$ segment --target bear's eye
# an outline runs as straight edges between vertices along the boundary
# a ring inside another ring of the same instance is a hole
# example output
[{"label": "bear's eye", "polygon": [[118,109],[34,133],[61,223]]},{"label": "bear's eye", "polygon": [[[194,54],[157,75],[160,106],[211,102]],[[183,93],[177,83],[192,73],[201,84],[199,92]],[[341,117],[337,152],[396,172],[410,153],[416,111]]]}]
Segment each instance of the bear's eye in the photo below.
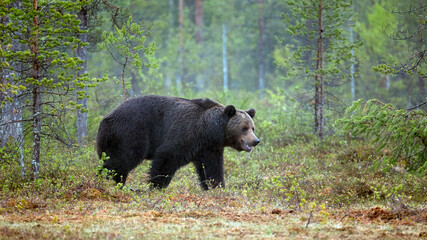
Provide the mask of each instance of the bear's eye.
[{"label": "bear's eye", "polygon": [[244,127],[243,130],[245,132],[249,130],[247,127]]}]

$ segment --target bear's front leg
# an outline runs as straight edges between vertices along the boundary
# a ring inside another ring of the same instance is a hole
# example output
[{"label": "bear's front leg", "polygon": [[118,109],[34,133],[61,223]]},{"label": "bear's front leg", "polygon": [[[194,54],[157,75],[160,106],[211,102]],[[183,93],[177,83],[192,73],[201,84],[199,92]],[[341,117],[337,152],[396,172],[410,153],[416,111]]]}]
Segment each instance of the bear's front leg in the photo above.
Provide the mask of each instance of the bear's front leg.
[{"label": "bear's front leg", "polygon": [[200,184],[203,190],[209,190],[208,183],[208,179],[207,181],[205,167],[204,163],[200,162],[196,162],[195,165],[197,173],[198,173]]},{"label": "bear's front leg", "polygon": [[151,183],[153,188],[165,188],[168,186],[176,172],[181,166],[173,157],[166,153],[156,153],[156,154],[152,161],[150,172],[150,178],[149,182]]},{"label": "bear's front leg", "polygon": [[220,187],[225,187],[224,172],[224,166],[223,153],[224,149],[216,149],[214,150],[210,150],[205,152],[202,157],[195,162],[196,171],[197,171],[202,189],[207,190],[211,187],[213,188]]},{"label": "bear's front leg", "polygon": [[[170,164],[162,164],[158,162],[160,161],[154,162],[154,160],[150,171],[150,179],[149,181],[152,185],[152,187],[160,189],[162,188],[166,188],[170,183],[177,169],[172,166],[167,166]],[[168,162],[166,161],[161,161],[164,162]]]}]

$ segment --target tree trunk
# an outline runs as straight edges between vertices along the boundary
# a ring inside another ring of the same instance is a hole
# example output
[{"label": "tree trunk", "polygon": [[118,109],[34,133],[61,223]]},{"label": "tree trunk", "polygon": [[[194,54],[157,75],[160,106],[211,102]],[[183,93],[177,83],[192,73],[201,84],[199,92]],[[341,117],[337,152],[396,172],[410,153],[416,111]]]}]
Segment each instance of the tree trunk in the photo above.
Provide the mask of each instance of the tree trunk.
[{"label": "tree trunk", "polygon": [[[203,45],[203,0],[195,0],[195,22],[196,32],[195,36],[196,42],[199,45]],[[199,91],[203,90],[205,84],[205,80],[204,77],[206,74],[206,69],[196,76],[197,91]],[[198,56],[201,62],[204,57],[202,52],[198,52]]]},{"label": "tree trunk", "polygon": [[413,106],[413,98],[412,100],[413,92],[413,77],[411,76],[407,76],[405,73],[404,76],[407,80],[407,96],[408,94],[407,101],[407,107],[405,108],[409,108]]},{"label": "tree trunk", "polygon": [[[15,141],[23,141],[22,131],[23,132],[21,121],[22,121],[22,114],[20,110],[20,105],[19,98],[14,95],[9,91],[6,94],[14,99],[12,102],[6,101],[5,100],[5,96],[3,92],[0,92],[0,102],[5,101],[4,105],[4,106],[0,111],[0,147],[5,146],[11,138]],[[10,77],[11,71],[7,68],[0,68],[0,84],[6,86]],[[17,40],[12,40],[12,49],[15,51],[20,51],[20,44]],[[9,21],[9,17],[7,15],[0,18],[0,24],[7,25]],[[10,7],[21,8],[21,2],[17,0],[17,2],[10,4],[9,8]],[[16,71],[20,72],[20,66],[16,66],[16,64],[12,62],[13,67]],[[7,48],[3,42],[0,46]],[[5,61],[5,59],[0,59],[1,63]]]},{"label": "tree trunk", "polygon": [[[420,75],[418,75],[418,86],[420,94],[420,95],[424,101],[427,99],[425,89],[425,82],[424,78]],[[424,96],[424,100],[423,98]]]},{"label": "tree trunk", "polygon": [[[20,103],[18,98],[14,97],[12,102],[6,101],[5,102],[3,109],[1,109],[0,130],[0,147],[5,146],[10,140],[17,141],[23,140],[22,137],[22,114],[20,110]],[[1,77],[5,76],[3,72]]]},{"label": "tree trunk", "polygon": [[183,0],[179,0],[178,5],[178,21],[179,31],[178,35],[179,39],[178,54],[178,74],[176,80],[176,84],[178,95],[182,94],[181,93],[181,87],[183,87],[183,55],[182,57],[183,47],[182,33],[183,23]]},{"label": "tree trunk", "polygon": [[[423,34],[423,30],[425,29],[425,18],[423,18],[421,14],[419,14],[418,23],[417,25],[418,35],[417,49],[420,55],[419,57],[424,59],[425,56],[424,56],[420,54],[425,54],[424,52],[426,47],[425,40]],[[419,74],[418,75],[418,84],[419,92],[421,97],[421,101],[425,101],[427,99],[425,89],[425,84],[424,80],[425,78]],[[418,1],[420,9],[422,9],[423,5],[423,0]]]},{"label": "tree trunk", "polygon": [[[174,6],[174,0],[169,0],[169,13],[168,17],[169,17],[168,36],[166,40],[165,38],[165,46],[169,46],[168,41],[171,41],[168,39],[172,39],[173,33],[172,28],[173,30],[174,20],[174,16],[173,12]],[[164,84],[164,89],[167,93],[171,88],[172,81],[171,79],[171,75],[172,75],[170,71],[167,71],[166,74],[166,78]],[[171,66],[169,61],[166,61],[166,69],[171,69]]]},{"label": "tree trunk", "polygon": [[224,92],[227,92],[228,90],[228,80],[227,57],[227,50],[226,46],[227,42],[226,31],[226,26],[224,22],[222,26],[223,30],[222,38],[223,46],[223,82],[223,86]]},{"label": "tree trunk", "polygon": [[131,92],[129,93],[129,97],[132,98],[136,96],[140,96],[141,94],[141,89],[139,85],[138,84],[138,78],[136,73],[134,72],[138,70],[130,69],[131,80]]},{"label": "tree trunk", "polygon": [[[81,146],[85,144],[85,142],[87,135],[87,123],[88,117],[86,112],[77,111],[77,134],[78,142]],[[82,69],[78,72],[78,76],[81,76],[87,74],[87,46],[78,46],[77,51],[77,55],[79,59],[85,61],[82,65]],[[78,16],[80,22],[80,27],[83,31],[88,29],[88,13],[87,4],[80,9]],[[77,102],[78,104],[82,104],[82,108],[87,109],[87,98],[85,97],[82,99],[78,99]],[[88,34],[84,33],[79,35],[79,40],[84,43],[88,42],[87,41],[87,35]],[[87,87],[85,86],[84,90],[86,91]]]},{"label": "tree trunk", "polygon": [[[356,99],[355,92],[355,79],[354,75],[355,71],[355,66],[354,59],[355,55],[354,48],[352,48],[351,51],[351,56],[352,54],[351,61],[352,61],[350,69],[351,87],[351,93],[353,103]],[[350,41],[352,45],[354,43],[353,32],[353,28],[352,25],[349,29],[350,33]]]},{"label": "tree trunk", "polygon": [[195,0],[195,21],[196,33],[195,37],[196,39],[196,43],[199,44],[203,42],[203,29],[202,31],[203,23],[203,13],[202,0]]},{"label": "tree trunk", "polygon": [[[19,161],[21,168],[21,176],[24,177],[26,173],[24,161],[23,149],[24,141],[22,122],[22,114],[21,110],[20,101],[18,97],[13,96],[13,102],[6,101],[3,109],[1,109],[0,120],[0,147],[5,146],[11,139],[17,144],[20,153],[20,157]],[[4,71],[0,76],[3,80]],[[0,98],[0,101],[4,100]]]},{"label": "tree trunk", "polygon": [[[40,170],[39,168],[40,162],[41,138],[41,125],[42,121],[41,110],[41,90],[39,86],[35,85],[32,92],[33,96],[33,148],[31,166],[32,166],[33,176],[36,180],[39,176]],[[32,54],[34,54],[34,58],[32,64],[32,77],[36,80],[40,79],[39,78],[38,49],[38,34],[37,30],[38,24],[38,18],[36,14],[33,19],[33,26],[35,30],[35,34],[33,38],[32,49]],[[37,13],[38,9],[38,0],[33,0],[33,8]]]},{"label": "tree trunk", "polygon": [[[13,100],[12,102],[6,101],[3,109],[1,109],[0,116],[0,147],[5,146],[12,137],[16,143],[18,141],[20,156],[21,176],[24,177],[26,173],[24,161],[23,149],[24,141],[22,122],[22,115],[20,101],[19,97],[12,96]],[[7,84],[6,79],[10,78],[10,73],[9,69],[4,69],[0,74],[0,84]],[[16,77],[20,76],[22,69],[22,65],[11,62],[13,63],[10,64],[14,65],[14,69]],[[12,40],[12,49],[15,51],[21,51],[22,46],[17,40]],[[10,4],[14,7],[18,9],[22,9],[22,4],[21,0],[19,0],[14,3]],[[7,24],[9,20],[7,16],[1,18],[1,24]],[[0,102],[4,101],[3,93],[0,92]],[[0,59],[1,60],[3,63],[3,59]],[[7,94],[11,94],[10,92]]]},{"label": "tree trunk", "polygon": [[324,131],[324,77],[322,72],[323,68],[323,32],[322,19],[323,9],[322,0],[319,0],[318,11],[318,28],[317,51],[316,65],[315,84],[315,107],[314,105],[315,111],[315,131],[320,139],[323,139]]},{"label": "tree trunk", "polygon": [[260,93],[260,94],[261,99],[264,95],[265,86],[264,81],[264,43],[263,39],[264,33],[264,27],[263,6],[263,0],[258,0],[259,10],[259,19],[258,23],[259,27],[259,32],[258,55],[259,71],[258,82]]}]

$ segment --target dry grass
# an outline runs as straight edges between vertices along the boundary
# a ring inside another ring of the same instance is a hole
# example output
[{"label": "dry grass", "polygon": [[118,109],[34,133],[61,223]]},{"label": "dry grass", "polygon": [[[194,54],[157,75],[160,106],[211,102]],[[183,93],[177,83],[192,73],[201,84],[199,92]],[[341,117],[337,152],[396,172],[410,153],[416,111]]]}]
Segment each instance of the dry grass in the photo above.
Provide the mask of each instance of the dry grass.
[{"label": "dry grass", "polygon": [[[390,219],[390,212],[382,208],[373,208],[365,211],[356,209],[346,211],[329,209],[330,216],[326,219],[317,217],[311,218],[311,223],[306,227],[308,214],[299,211],[274,208],[267,208],[260,210],[250,209],[250,203],[245,203],[245,199],[233,198],[211,194],[200,193],[201,196],[185,195],[176,196],[169,202],[172,206],[177,202],[193,202],[199,206],[186,209],[180,209],[172,207],[168,210],[159,211],[150,209],[139,205],[132,200],[123,202],[100,199],[91,199],[68,201],[59,200],[45,204],[32,203],[32,207],[21,209],[12,206],[2,210],[0,217],[0,235],[2,239],[123,239],[139,238],[160,239],[201,239],[248,238],[294,238],[298,239],[315,238],[342,239],[374,239],[386,237],[390,239],[411,239],[426,236],[426,228],[427,212],[419,212],[408,215],[402,220],[394,218]],[[163,201],[159,198],[171,198],[166,194],[159,194],[150,200]]]}]

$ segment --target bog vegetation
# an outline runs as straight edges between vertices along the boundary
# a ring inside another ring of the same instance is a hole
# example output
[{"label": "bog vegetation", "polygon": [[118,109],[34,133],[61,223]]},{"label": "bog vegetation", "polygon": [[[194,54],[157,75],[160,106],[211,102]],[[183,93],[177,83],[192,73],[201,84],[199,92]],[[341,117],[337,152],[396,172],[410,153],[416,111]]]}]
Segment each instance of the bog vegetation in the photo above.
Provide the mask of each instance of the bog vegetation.
[{"label": "bog vegetation", "polygon": [[[427,236],[426,188],[427,184],[427,128],[425,80],[425,19],[422,14],[427,6],[419,0],[409,6],[401,1],[278,1],[274,0],[240,1],[183,0],[175,1],[31,1],[11,0],[0,2],[0,234],[1,238],[31,239],[54,238],[84,239],[127,238],[236,238],[299,237],[408,238]],[[197,174],[191,165],[180,169],[167,190],[151,190],[147,183],[149,162],[144,162],[131,173],[125,187],[121,188],[97,174],[102,164],[94,149],[97,130],[102,117],[126,99],[148,94],[172,95],[188,98],[208,97],[241,109],[256,108],[255,131],[262,143],[249,154],[227,149],[225,155],[225,176],[227,188],[204,191],[197,185]]]}]

